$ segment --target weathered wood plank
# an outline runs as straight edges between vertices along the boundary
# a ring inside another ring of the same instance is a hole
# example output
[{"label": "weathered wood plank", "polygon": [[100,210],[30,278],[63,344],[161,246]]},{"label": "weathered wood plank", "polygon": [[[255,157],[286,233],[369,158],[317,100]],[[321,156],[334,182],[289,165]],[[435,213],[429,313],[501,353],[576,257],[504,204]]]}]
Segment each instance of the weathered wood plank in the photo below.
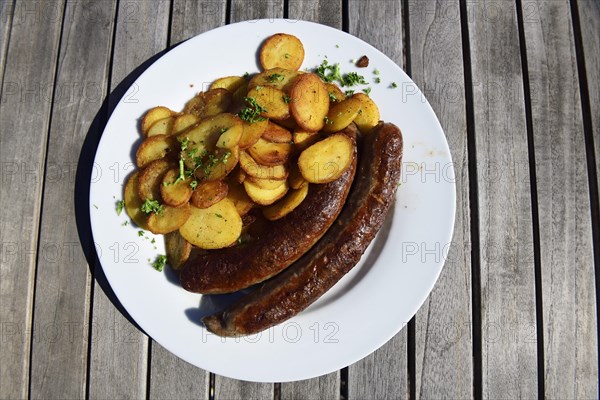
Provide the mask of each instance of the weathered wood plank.
[{"label": "weathered wood plank", "polygon": [[[110,398],[144,398],[146,394],[148,347],[148,338],[125,318],[115,307],[96,280],[93,299],[90,374],[89,394],[91,398],[105,399]],[[144,61],[165,48],[167,41],[169,6],[168,1],[152,2],[127,0],[119,3],[116,31],[114,54],[112,62],[112,76],[110,84],[111,91],[130,73]],[[110,98],[109,107],[121,99]],[[123,167],[119,169],[120,173],[127,174],[128,170]],[[96,272],[100,273],[101,265],[96,265]]]},{"label": "weathered wood plank", "polygon": [[[329,374],[312,379],[286,383],[281,383],[281,399],[338,399],[340,394],[340,372],[336,371]],[[288,4],[288,18],[292,20],[306,20],[315,22],[334,27],[338,29],[342,29],[342,6],[341,1],[307,0],[291,0]]]},{"label": "weathered wood plank", "polygon": [[[41,209],[41,197],[49,120],[64,5],[63,1],[46,2],[49,14],[44,14],[40,3],[21,2],[6,12],[13,14],[9,46],[6,55],[0,103],[0,171],[2,187],[0,191],[0,219],[2,223],[0,234],[0,319],[2,333],[0,349],[0,398],[23,398],[28,397],[34,268],[37,255],[39,220]],[[8,14],[3,13],[2,18],[9,18]]]},{"label": "weathered wood plank", "polygon": [[[407,344],[406,329],[403,330],[381,348],[348,368],[348,399],[383,398],[406,398],[408,394],[407,363]],[[378,0],[370,2],[365,2],[361,0],[348,0],[349,32],[376,47],[399,65],[404,67],[403,50],[403,31],[401,1]]]},{"label": "weathered wood plank", "polygon": [[[444,268],[432,292],[415,317],[415,393],[417,399],[446,398],[473,398],[473,372],[471,318],[471,282],[469,184],[467,149],[466,110],[459,0],[410,1],[408,11],[410,30],[410,53],[412,78],[424,93],[439,118],[449,143],[456,175],[457,210],[453,238]],[[447,249],[445,244],[440,248]]]},{"label": "weathered wood plank", "polygon": [[[182,360],[166,350],[156,342],[152,342],[151,351],[150,392],[150,399],[194,399],[209,398],[209,373]],[[225,21],[226,1],[204,1],[200,2],[187,0],[174,0],[173,5],[173,11],[171,17],[171,28],[170,43],[175,44],[206,31],[222,25]]]},{"label": "weathered wood plank", "polygon": [[478,182],[481,294],[482,390],[484,398],[535,398],[538,393],[536,330],[536,313],[531,195],[529,176],[528,148],[522,73],[516,7],[513,1],[482,1],[467,4],[467,10],[473,86],[474,128],[476,140],[476,154]]},{"label": "weathered wood plank", "polygon": [[0,0],[0,10],[2,17],[0,20],[0,79],[2,79],[5,65],[5,59],[8,43],[9,36],[12,23],[14,6],[14,0]]},{"label": "weathered wood plank", "polygon": [[[33,341],[30,392],[31,398],[81,398],[85,396],[90,292],[90,274],[81,248],[78,244],[78,233],[74,213],[74,200],[75,172],[82,144],[90,124],[102,103],[106,89],[116,1],[104,1],[94,5],[77,2],[68,2],[66,6],[52,112],[48,146],[39,244],[34,311],[34,338],[43,337]],[[95,46],[89,46],[89,37],[94,37]]]},{"label": "weathered wood plank", "polygon": [[531,105],[535,151],[539,220],[545,355],[544,359],[545,393],[547,398],[598,398],[598,367],[595,278],[589,192],[585,146],[573,29],[569,1],[539,1],[523,3],[524,28],[531,93]]}]

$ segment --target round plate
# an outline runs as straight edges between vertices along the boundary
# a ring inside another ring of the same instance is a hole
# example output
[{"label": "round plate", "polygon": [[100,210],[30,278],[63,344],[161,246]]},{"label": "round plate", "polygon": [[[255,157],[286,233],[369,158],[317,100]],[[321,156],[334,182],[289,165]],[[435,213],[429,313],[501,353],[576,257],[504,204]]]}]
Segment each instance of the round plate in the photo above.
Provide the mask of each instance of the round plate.
[{"label": "round plate", "polygon": [[[257,20],[228,25],[197,36],[174,48],[145,71],[122,98],[107,124],[98,148],[91,180],[90,211],[93,235],[104,272],[117,297],[131,316],[148,335],[177,356],[199,367],[227,377],[252,381],[275,382],[305,379],[328,373],[354,363],[377,349],[396,334],[412,317],[429,294],[442,268],[452,235],[455,212],[455,189],[453,165],[444,133],[428,102],[409,77],[392,61],[373,47],[357,38],[336,29],[309,22],[282,20]],[[150,235],[138,236],[139,229],[131,224],[123,225],[128,218],[124,211],[119,217],[115,211],[115,203],[122,198],[125,179],[134,169],[134,154],[141,140],[138,121],[148,109],[161,104],[179,112],[194,94],[207,88],[215,78],[258,72],[257,50],[264,39],[278,31],[293,34],[303,42],[306,54],[302,68],[315,68],[327,57],[329,63],[340,63],[341,72],[356,71],[368,80],[372,98],[379,106],[382,119],[400,126],[404,136],[403,175],[394,207],[381,231],[357,266],[312,306],[291,320],[254,336],[234,339],[223,339],[206,332],[199,318],[218,307],[224,296],[202,296],[184,291],[168,267],[160,274],[149,265],[159,255],[165,252],[162,237]],[[350,61],[366,54],[370,60],[369,68],[359,69]],[[376,68],[382,83],[374,84]]]}]

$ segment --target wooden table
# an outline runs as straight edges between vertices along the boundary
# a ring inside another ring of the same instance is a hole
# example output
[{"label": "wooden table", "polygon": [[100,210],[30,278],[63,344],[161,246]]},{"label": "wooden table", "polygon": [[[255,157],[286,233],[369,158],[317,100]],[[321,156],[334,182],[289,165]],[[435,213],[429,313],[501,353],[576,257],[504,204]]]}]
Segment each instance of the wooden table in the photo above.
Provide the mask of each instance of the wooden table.
[{"label": "wooden table", "polygon": [[[600,0],[403,0],[133,1],[0,1],[0,75],[2,79],[0,114],[1,190],[0,199],[0,398],[169,398],[244,399],[515,398],[598,399],[598,268],[600,264],[600,234],[598,178],[600,165]],[[457,211],[453,242],[447,263],[431,295],[407,327],[379,350],[351,366],[319,378],[291,383],[248,383],[217,376],[179,360],[132,325],[119,310],[93,254],[87,203],[91,160],[107,117],[127,86],[165,49],[200,33],[229,23],[251,19],[281,17],[314,21],[342,29],[374,45],[403,67],[426,95],[441,121],[451,148],[457,176]]]}]

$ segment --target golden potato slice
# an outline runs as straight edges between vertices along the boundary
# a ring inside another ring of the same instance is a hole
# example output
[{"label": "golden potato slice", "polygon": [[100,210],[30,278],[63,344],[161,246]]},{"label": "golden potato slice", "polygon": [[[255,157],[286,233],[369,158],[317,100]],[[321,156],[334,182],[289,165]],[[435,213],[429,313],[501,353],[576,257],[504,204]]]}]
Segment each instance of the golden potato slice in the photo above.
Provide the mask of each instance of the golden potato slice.
[{"label": "golden potato slice", "polygon": [[246,179],[246,175],[245,171],[241,168],[239,164],[238,164],[232,173],[230,174],[231,178],[235,183],[240,184]]},{"label": "golden potato slice", "polygon": [[189,178],[177,181],[181,172],[179,169],[171,169],[164,174],[160,188],[160,193],[164,203],[174,207],[178,207],[189,201],[193,191],[190,186],[191,179]]},{"label": "golden potato slice", "polygon": [[292,135],[290,131],[279,125],[271,122],[269,122],[267,128],[261,137],[267,141],[275,143],[285,143],[289,144],[292,140]]},{"label": "golden potato slice", "polygon": [[327,117],[327,124],[323,127],[323,131],[329,133],[337,132],[344,129],[352,123],[359,113],[361,109],[361,101],[353,96],[333,106],[329,111]]},{"label": "golden potato slice", "polygon": [[355,117],[354,122],[362,133],[366,134],[370,133],[375,126],[379,123],[380,117],[380,113],[378,108],[374,101],[370,97],[363,93],[357,93],[351,97],[360,100],[360,110],[357,116]]},{"label": "golden potato slice", "polygon": [[271,166],[267,166],[259,165],[249,154],[244,151],[240,152],[240,160],[239,160],[241,168],[245,171],[247,175],[257,178],[265,179],[286,180],[288,173],[287,168],[283,165]]},{"label": "golden potato slice", "polygon": [[138,195],[142,202],[147,199],[154,200],[161,200],[161,188],[164,176],[169,169],[173,168],[173,163],[164,159],[160,159],[152,162],[145,167],[140,173],[138,180]]},{"label": "golden potato slice", "polygon": [[175,114],[173,111],[166,107],[162,106],[158,106],[153,108],[146,112],[146,113],[142,119],[141,124],[141,129],[143,134],[146,135],[153,124],[158,121],[162,119],[167,118]]},{"label": "golden potato slice", "polygon": [[345,172],[352,163],[354,151],[354,145],[353,140],[342,134],[335,134],[327,138],[314,144],[303,151],[300,155],[298,161],[298,166],[303,177],[307,181],[311,183],[326,183],[334,181]]},{"label": "golden potato slice", "polygon": [[225,89],[221,88],[213,89],[206,92],[202,92],[187,102],[183,112],[195,115],[200,118],[210,117],[226,111],[232,103],[233,97],[232,93]]},{"label": "golden potato slice", "polygon": [[158,234],[164,234],[175,231],[185,224],[190,216],[191,210],[189,203],[185,203],[182,207],[175,207],[164,205],[162,213],[151,213],[148,217],[148,221],[147,225],[149,230],[153,233]]},{"label": "golden potato slice", "polygon": [[289,188],[287,181],[282,181],[285,183],[274,189],[264,189],[255,184],[248,179],[243,182],[245,191],[252,200],[256,203],[260,205],[268,205],[272,204],[284,196],[287,192]]},{"label": "golden potato slice", "polygon": [[298,167],[297,163],[293,163],[290,168],[290,172],[288,178],[288,182],[289,186],[293,189],[299,189],[303,186],[308,184],[308,183],[303,177]]},{"label": "golden potato slice", "polygon": [[240,138],[239,145],[240,149],[245,149],[253,145],[263,134],[268,127],[269,121],[265,119],[265,120],[258,121],[251,123],[247,121],[243,121],[243,126],[242,137]]},{"label": "golden potato slice", "polygon": [[318,141],[322,139],[322,135],[317,132],[313,132],[307,131],[300,129],[295,129],[293,136],[293,141],[297,149],[301,151],[305,149]]},{"label": "golden potato slice", "polygon": [[171,135],[173,130],[174,122],[176,118],[174,117],[168,117],[157,121],[151,126],[147,133],[147,137],[159,135]]},{"label": "golden potato slice", "polygon": [[228,76],[217,79],[213,82],[209,88],[209,90],[220,88],[227,90],[233,94],[242,86],[247,83],[246,79],[240,76]]},{"label": "golden potato slice", "polygon": [[228,199],[233,202],[239,215],[242,216],[246,215],[256,204],[250,199],[242,185],[233,184],[229,186],[227,197]]},{"label": "golden potato slice", "polygon": [[226,149],[218,148],[213,152],[210,153],[202,159],[202,167],[195,169],[195,176],[202,181],[213,181],[220,180],[226,177],[236,166],[238,164],[240,152],[238,146],[231,149]]},{"label": "golden potato slice", "polygon": [[325,124],[325,118],[328,114],[329,108],[329,96],[325,85],[317,75],[311,73],[307,73],[298,78],[291,91],[290,97],[292,98],[290,105],[290,110],[298,126],[308,131],[318,131],[322,129]]},{"label": "golden potato slice", "polygon": [[293,116],[290,117],[284,120],[281,120],[277,121],[277,125],[280,125],[285,128],[291,131],[292,131],[298,128],[298,125],[295,120]]},{"label": "golden potato slice", "polygon": [[177,117],[176,116],[171,133],[175,135],[180,133],[199,122],[199,118],[192,114],[183,114]]},{"label": "golden potato slice", "polygon": [[124,194],[125,210],[134,223],[143,229],[147,229],[147,216],[140,210],[143,203],[138,194],[138,185],[139,171],[135,171],[130,177],[125,185]]},{"label": "golden potato slice", "polygon": [[285,164],[294,146],[289,143],[275,143],[267,141],[261,138],[253,146],[246,150],[258,164],[266,166],[273,166]]},{"label": "golden potato slice", "polygon": [[257,104],[264,109],[260,112],[260,116],[276,120],[282,120],[287,119],[290,115],[290,107],[286,101],[287,95],[280,90],[272,87],[264,86],[258,86],[248,91],[247,97],[255,99]]},{"label": "golden potato slice", "polygon": [[219,180],[217,181],[211,181],[198,184],[194,190],[190,201],[193,206],[203,209],[211,206],[217,203],[227,196],[228,192],[228,184]]},{"label": "golden potato slice", "polygon": [[284,185],[286,181],[284,180],[263,179],[251,177],[248,177],[248,180],[253,184],[261,188],[262,189],[266,189],[271,190],[279,188],[279,186]]},{"label": "golden potato slice", "polygon": [[155,135],[144,140],[140,145],[136,153],[136,163],[139,168],[143,168],[151,162],[165,157],[168,155],[176,153],[176,149],[178,148],[176,140],[173,137],[164,135]]},{"label": "golden potato slice", "polygon": [[243,130],[242,121],[238,118],[236,118],[235,125],[231,126],[228,128],[221,128],[221,134],[217,142],[216,146],[221,148],[230,149],[238,146],[240,140],[242,136]]},{"label": "golden potato slice", "polygon": [[270,86],[278,89],[286,93],[288,93],[298,77],[305,72],[278,68],[272,68],[255,75],[248,83],[248,90],[260,86]]},{"label": "golden potato slice", "polygon": [[304,59],[304,49],[301,41],[296,37],[292,35],[283,33],[278,33],[267,38],[260,48],[259,57],[262,68],[266,70],[278,67],[290,70],[298,70],[301,66]]},{"label": "golden potato slice", "polygon": [[333,103],[338,103],[346,99],[345,93],[341,90],[337,84],[326,82],[325,85],[327,89],[329,95],[330,107],[331,107],[335,104]]},{"label": "golden potato slice", "polygon": [[195,207],[191,207],[191,215],[187,222],[180,227],[179,231],[182,237],[193,245],[203,249],[217,249],[227,247],[235,242],[239,238],[242,228],[242,220],[231,200],[226,198],[206,209],[200,209]]},{"label": "golden potato slice", "polygon": [[263,215],[269,220],[273,221],[281,218],[288,214],[301,204],[308,194],[309,185],[307,184],[300,187],[299,189],[290,191],[283,199],[263,209]]},{"label": "golden potato slice", "polygon": [[165,234],[165,242],[166,254],[169,265],[176,271],[180,269],[185,263],[189,257],[192,248],[191,244],[182,237],[178,231],[176,231]]}]

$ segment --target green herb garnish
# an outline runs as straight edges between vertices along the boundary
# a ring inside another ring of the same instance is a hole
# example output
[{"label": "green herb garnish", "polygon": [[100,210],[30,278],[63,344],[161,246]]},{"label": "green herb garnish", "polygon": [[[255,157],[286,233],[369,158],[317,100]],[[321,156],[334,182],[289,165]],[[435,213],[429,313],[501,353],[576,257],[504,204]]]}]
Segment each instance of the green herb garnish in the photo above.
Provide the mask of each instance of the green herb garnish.
[{"label": "green herb garnish", "polygon": [[326,116],[325,115],[324,120],[325,124],[327,125],[331,125],[335,122],[332,120],[331,120]]},{"label": "green herb garnish", "polygon": [[345,92],[345,96],[347,96],[348,97],[353,95],[354,94],[354,90],[346,90]]},{"label": "green herb garnish", "polygon": [[283,81],[285,77],[281,74],[275,73],[270,75],[266,78],[268,82],[272,83],[279,82]]},{"label": "green herb garnish", "polygon": [[116,209],[117,215],[120,215],[122,213],[123,209],[125,206],[125,201],[123,200],[116,202]]},{"label": "green herb garnish", "polygon": [[343,77],[341,84],[343,87],[346,86],[354,86],[360,84],[368,84],[364,78],[364,77],[355,72],[350,72]]},{"label": "green herb garnish", "polygon": [[145,233],[144,230],[140,230],[139,232],[138,230],[138,237],[143,237]]},{"label": "green herb garnish", "polygon": [[244,101],[249,105],[240,111],[236,114],[243,120],[247,122],[252,123],[265,120],[265,118],[261,117],[260,113],[268,111],[263,107],[257,103],[256,99],[249,97],[244,97]]},{"label": "green herb garnish", "polygon": [[398,86],[396,82],[392,82],[390,86],[392,87],[390,88],[397,88]]},{"label": "green herb garnish", "polygon": [[287,95],[283,95],[282,98],[285,103],[288,104],[291,102],[292,102],[293,99]]},{"label": "green herb garnish", "polygon": [[336,102],[337,101],[337,97],[336,96],[333,92],[329,92],[328,94],[330,99],[330,101]]},{"label": "green herb garnish", "polygon": [[374,80],[375,83],[379,84],[381,81],[382,80],[378,77],[377,76]]},{"label": "green herb garnish", "polygon": [[325,82],[342,81],[342,77],[340,71],[338,63],[331,65],[327,60],[323,60],[320,66],[313,71]]},{"label": "green herb garnish", "polygon": [[162,272],[164,267],[166,264],[167,259],[166,255],[158,255],[156,259],[152,264],[152,267],[157,270],[157,271]]},{"label": "green herb garnish", "polygon": [[367,95],[369,95],[372,89],[369,87],[363,90],[363,92]]},{"label": "green herb garnish", "polygon": [[147,198],[142,205],[140,209],[146,214],[155,213],[161,215],[164,210],[163,206],[156,200],[152,200]]}]

